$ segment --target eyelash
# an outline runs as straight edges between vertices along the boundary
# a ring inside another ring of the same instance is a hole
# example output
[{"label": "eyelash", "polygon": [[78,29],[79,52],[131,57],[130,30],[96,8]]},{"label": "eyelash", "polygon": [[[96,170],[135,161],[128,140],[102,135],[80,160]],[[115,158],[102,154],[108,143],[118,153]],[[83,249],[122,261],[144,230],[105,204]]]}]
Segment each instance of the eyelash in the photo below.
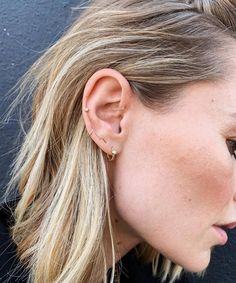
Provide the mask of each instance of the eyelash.
[{"label": "eyelash", "polygon": [[236,141],[234,140],[227,140],[227,145],[230,153],[236,160]]}]

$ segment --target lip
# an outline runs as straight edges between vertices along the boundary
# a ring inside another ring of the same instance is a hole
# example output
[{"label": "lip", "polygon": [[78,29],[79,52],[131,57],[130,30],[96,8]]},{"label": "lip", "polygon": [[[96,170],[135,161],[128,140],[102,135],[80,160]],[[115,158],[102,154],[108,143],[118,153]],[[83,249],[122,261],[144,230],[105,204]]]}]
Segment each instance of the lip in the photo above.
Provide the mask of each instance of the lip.
[{"label": "lip", "polygon": [[228,240],[228,236],[226,232],[221,228],[219,226],[213,225],[213,227],[217,233],[221,241],[221,245],[225,245]]},{"label": "lip", "polygon": [[232,229],[236,227],[236,222],[232,222],[234,223],[231,223],[224,225],[225,228]]}]

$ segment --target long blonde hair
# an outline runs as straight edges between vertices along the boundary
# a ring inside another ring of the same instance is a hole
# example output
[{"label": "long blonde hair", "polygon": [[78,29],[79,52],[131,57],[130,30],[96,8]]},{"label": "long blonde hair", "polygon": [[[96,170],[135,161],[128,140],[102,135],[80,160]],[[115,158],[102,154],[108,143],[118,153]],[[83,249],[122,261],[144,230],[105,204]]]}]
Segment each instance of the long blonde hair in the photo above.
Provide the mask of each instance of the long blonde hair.
[{"label": "long blonde hair", "polygon": [[[29,282],[38,283],[46,282],[89,283],[98,282],[98,277],[107,282],[107,271],[103,237],[104,227],[109,227],[112,246],[112,266],[111,283],[115,276],[115,243],[109,209],[109,182],[106,169],[106,155],[91,139],[86,130],[82,115],[81,103],[84,88],[91,75],[101,68],[114,68],[126,77],[135,93],[145,106],[155,109],[169,109],[178,97],[177,92],[182,86],[195,81],[220,79],[225,74],[228,60],[223,51],[235,40],[236,22],[236,5],[234,0],[197,1],[165,0],[97,0],[89,2],[88,7],[79,6],[77,10],[82,11],[79,16],[57,42],[53,45],[38,59],[18,82],[13,90],[20,92],[8,110],[7,120],[15,107],[32,98],[31,116],[24,118],[30,124],[24,134],[24,139],[14,162],[10,180],[6,191],[5,198],[17,187],[21,197],[14,211],[14,224],[11,228],[12,237],[17,246],[17,253],[22,263],[29,268]],[[143,261],[152,261],[154,274],[156,274],[159,266],[160,253],[147,244],[141,244],[138,248]],[[170,274],[171,282],[179,277],[183,268],[164,257],[160,272],[164,282]]]}]

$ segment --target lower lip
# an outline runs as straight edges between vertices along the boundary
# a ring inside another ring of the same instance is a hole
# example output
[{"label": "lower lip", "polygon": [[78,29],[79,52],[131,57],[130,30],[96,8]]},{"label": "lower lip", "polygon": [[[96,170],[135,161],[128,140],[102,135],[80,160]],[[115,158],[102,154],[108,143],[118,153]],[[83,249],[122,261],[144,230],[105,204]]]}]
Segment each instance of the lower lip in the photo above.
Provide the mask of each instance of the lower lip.
[{"label": "lower lip", "polygon": [[217,226],[213,225],[214,228],[218,234],[221,240],[221,244],[224,245],[225,245],[228,240],[228,238],[227,234],[224,230]]}]

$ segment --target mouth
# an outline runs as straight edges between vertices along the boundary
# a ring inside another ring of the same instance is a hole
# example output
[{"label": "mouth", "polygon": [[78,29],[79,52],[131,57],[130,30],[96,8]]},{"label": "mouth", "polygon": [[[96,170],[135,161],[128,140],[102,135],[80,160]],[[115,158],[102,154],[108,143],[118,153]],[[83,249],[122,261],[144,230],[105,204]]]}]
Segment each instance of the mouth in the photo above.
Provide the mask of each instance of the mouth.
[{"label": "mouth", "polygon": [[228,240],[228,236],[225,230],[226,229],[234,229],[236,226],[236,221],[232,222],[230,222],[223,224],[217,224],[217,223],[213,225],[213,227],[217,233],[221,241],[222,246],[223,245],[226,244],[227,240]]}]

